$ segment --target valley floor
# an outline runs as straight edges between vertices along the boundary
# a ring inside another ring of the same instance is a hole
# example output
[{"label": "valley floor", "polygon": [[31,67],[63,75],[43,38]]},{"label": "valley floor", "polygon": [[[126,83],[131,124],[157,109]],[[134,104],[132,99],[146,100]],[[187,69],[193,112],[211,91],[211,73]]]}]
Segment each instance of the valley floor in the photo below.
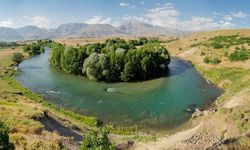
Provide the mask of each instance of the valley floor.
[{"label": "valley floor", "polygon": [[[155,135],[151,135],[127,129],[116,129],[112,131],[111,139],[117,143],[123,143],[128,140],[132,139],[136,142],[130,149],[150,150],[159,149],[227,149],[250,149],[250,59],[242,62],[230,62],[224,55],[224,49],[208,49],[202,46],[190,47],[193,44],[217,35],[228,35],[240,33],[250,36],[250,32],[243,30],[228,31],[219,31],[200,33],[175,41],[165,44],[172,55],[191,61],[196,68],[210,81],[224,89],[224,94],[217,99],[213,108],[199,112],[190,121],[193,127],[189,129],[170,135],[161,136],[157,138]],[[64,147],[71,149],[77,149],[83,134],[96,127],[96,119],[89,117],[78,115],[55,107],[47,103],[39,96],[30,92],[11,78],[13,71],[11,65],[11,57],[14,52],[20,51],[20,48],[15,50],[0,50],[0,120],[4,122],[10,129],[10,139],[18,149],[26,148],[27,149],[51,149],[55,150]],[[204,63],[201,52],[218,57],[222,60],[220,64],[214,65]],[[50,132],[56,128],[65,128],[64,132]],[[76,138],[74,139],[67,137],[68,134]]]}]

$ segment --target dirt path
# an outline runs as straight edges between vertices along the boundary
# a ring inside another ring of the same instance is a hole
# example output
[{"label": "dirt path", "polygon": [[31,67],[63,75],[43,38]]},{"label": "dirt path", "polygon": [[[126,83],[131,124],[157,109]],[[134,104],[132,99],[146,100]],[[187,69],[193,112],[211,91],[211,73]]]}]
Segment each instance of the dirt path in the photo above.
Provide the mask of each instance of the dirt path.
[{"label": "dirt path", "polygon": [[82,133],[64,125],[61,121],[52,116],[50,113],[46,112],[44,112],[44,115],[39,121],[44,125],[45,129],[51,132],[57,132],[59,135],[63,137],[63,142],[62,144],[68,149],[75,150],[79,149],[81,143],[83,139]]},{"label": "dirt path", "polygon": [[226,108],[230,109],[231,108],[241,105],[245,102],[244,101],[250,100],[249,93],[250,93],[250,89],[246,89],[244,90],[243,90],[232,97],[231,98],[230,100],[225,103],[223,107]]},{"label": "dirt path", "polygon": [[200,127],[200,125],[197,125],[197,126],[191,129],[185,131],[179,132],[173,135],[167,137],[163,137],[159,139],[155,142],[145,143],[139,143],[135,145],[135,149],[138,150],[152,150],[156,149],[159,150],[163,149],[167,149],[171,147],[172,147],[178,143],[182,141],[187,140],[193,136]]}]

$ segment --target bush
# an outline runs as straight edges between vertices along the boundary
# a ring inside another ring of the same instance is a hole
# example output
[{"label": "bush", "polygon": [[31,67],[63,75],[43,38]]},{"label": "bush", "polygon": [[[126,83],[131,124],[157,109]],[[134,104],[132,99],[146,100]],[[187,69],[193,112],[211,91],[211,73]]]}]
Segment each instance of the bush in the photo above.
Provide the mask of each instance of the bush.
[{"label": "bush", "polygon": [[209,64],[209,63],[213,64],[217,64],[221,63],[221,60],[216,57],[215,58],[211,58],[207,56],[206,56],[203,61],[205,63]]},{"label": "bush", "polygon": [[60,150],[62,149],[60,145],[60,144],[57,143],[53,141],[52,142],[48,141],[38,140],[36,140],[32,142],[28,147],[29,150]]},{"label": "bush", "polygon": [[11,140],[15,146],[16,146],[21,149],[26,149],[27,147],[27,139],[26,139],[24,134],[20,133],[15,133],[10,136]]},{"label": "bush", "polygon": [[203,61],[203,62],[208,64],[210,62],[210,58],[206,56]]},{"label": "bush", "polygon": [[12,57],[12,60],[15,64],[16,65],[18,66],[24,59],[24,55],[23,54],[18,52],[19,53],[14,53]]},{"label": "bush", "polygon": [[221,59],[220,61],[217,57],[210,60],[211,65],[212,64],[217,64],[221,63]]},{"label": "bush", "polygon": [[8,132],[9,132],[7,127],[1,122],[0,123],[0,150],[14,150],[14,146],[13,143],[9,142],[9,137]]},{"label": "bush", "polygon": [[206,54],[205,52],[201,51],[200,55],[203,56]]},{"label": "bush", "polygon": [[250,50],[248,50],[244,47],[238,48],[237,46],[236,49],[233,53],[232,52],[229,56],[229,60],[232,61],[243,61],[248,59],[250,55]]},{"label": "bush", "polygon": [[212,42],[211,44],[214,49],[220,49],[224,47],[221,43],[217,42]]},{"label": "bush", "polygon": [[113,144],[110,141],[108,137],[109,131],[104,127],[97,131],[92,131],[85,136],[83,142],[82,142],[80,150],[110,150],[114,150],[115,148]]}]

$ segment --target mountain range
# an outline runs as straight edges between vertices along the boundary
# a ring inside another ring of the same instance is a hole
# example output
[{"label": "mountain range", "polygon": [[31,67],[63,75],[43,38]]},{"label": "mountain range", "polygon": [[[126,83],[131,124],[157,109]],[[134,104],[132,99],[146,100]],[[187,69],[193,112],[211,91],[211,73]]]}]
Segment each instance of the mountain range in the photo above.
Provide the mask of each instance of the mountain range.
[{"label": "mountain range", "polygon": [[71,38],[80,38],[103,37],[126,36],[140,37],[141,36],[147,37],[164,36],[170,37],[175,36],[181,36],[187,34],[188,32],[179,31],[179,30],[171,28],[165,28],[148,24],[137,22],[131,22],[129,23],[125,23],[117,27],[111,25],[105,24],[95,24],[77,23],[73,23],[63,24],[58,27],[53,29],[49,29],[41,28],[35,26],[31,26],[31,25],[19,28],[0,27],[0,41],[18,41],[29,40],[48,39]]}]

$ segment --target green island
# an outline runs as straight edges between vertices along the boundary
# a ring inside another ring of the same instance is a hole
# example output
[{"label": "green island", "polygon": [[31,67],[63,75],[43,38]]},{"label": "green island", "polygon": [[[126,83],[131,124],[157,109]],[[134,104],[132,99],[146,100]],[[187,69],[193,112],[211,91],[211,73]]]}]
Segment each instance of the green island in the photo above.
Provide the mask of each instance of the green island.
[{"label": "green island", "polygon": [[126,42],[125,40],[118,38],[114,39],[109,39],[102,43],[90,44],[85,46],[81,46],[78,48],[68,47],[60,44],[56,44],[52,49],[50,61],[52,65],[63,70],[65,72],[77,75],[85,75],[91,80],[116,81],[130,81],[143,80],[148,78],[152,78],[168,70],[168,65],[170,62],[170,56],[166,48],[161,45],[159,40],[153,39],[141,38],[137,40],[130,40]]}]

